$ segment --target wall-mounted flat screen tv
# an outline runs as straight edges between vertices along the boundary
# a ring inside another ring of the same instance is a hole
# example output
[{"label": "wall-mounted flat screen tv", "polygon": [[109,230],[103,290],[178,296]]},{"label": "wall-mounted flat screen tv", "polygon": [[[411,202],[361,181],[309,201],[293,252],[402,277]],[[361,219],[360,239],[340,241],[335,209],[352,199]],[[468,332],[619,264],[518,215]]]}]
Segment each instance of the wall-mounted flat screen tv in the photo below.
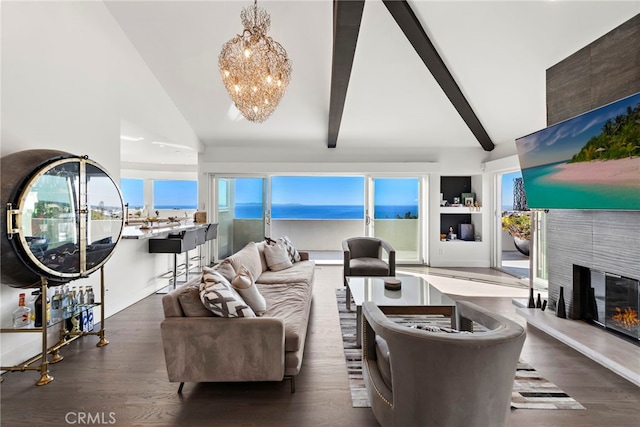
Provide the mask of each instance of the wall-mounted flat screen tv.
[{"label": "wall-mounted flat screen tv", "polygon": [[528,206],[534,209],[565,209],[640,210],[640,92],[633,95],[515,140],[524,183]]}]

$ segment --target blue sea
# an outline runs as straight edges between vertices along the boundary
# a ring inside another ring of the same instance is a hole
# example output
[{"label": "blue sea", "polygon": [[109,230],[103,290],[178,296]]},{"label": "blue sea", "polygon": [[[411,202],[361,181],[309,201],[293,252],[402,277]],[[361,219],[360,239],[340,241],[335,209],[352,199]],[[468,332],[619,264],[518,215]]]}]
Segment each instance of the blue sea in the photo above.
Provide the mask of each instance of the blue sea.
[{"label": "blue sea", "polygon": [[521,170],[524,180],[528,206],[535,209],[583,209],[640,210],[640,186],[618,186],[611,184],[591,184],[554,181],[551,177],[557,171],[559,166],[566,162],[555,163]]},{"label": "blue sea", "polygon": [[155,206],[154,209],[171,210],[171,209],[178,210],[194,210],[196,209],[196,205],[158,205],[160,206]]},{"label": "blue sea", "polygon": [[[272,205],[272,219],[364,219],[364,207],[360,205]],[[398,214],[403,219],[408,211],[412,217],[417,216],[418,210],[418,205],[406,205],[402,206],[375,206],[375,219],[396,219]],[[236,204],[234,212],[235,219],[250,219],[261,218],[263,209],[262,204]]]}]

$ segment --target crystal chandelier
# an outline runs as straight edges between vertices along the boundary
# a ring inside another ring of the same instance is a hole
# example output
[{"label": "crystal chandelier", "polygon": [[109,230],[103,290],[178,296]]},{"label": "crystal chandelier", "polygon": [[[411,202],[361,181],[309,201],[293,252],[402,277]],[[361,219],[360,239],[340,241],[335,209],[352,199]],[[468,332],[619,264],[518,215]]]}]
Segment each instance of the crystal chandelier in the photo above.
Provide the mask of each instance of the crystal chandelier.
[{"label": "crystal chandelier", "polygon": [[260,123],[264,121],[271,115],[278,105],[289,83],[292,70],[286,51],[281,45],[266,34],[270,27],[270,16],[264,9],[257,7],[257,0],[254,0],[253,7],[242,8],[241,17],[244,28],[243,32],[225,43],[219,56],[219,70],[224,84],[235,105],[247,120]]}]

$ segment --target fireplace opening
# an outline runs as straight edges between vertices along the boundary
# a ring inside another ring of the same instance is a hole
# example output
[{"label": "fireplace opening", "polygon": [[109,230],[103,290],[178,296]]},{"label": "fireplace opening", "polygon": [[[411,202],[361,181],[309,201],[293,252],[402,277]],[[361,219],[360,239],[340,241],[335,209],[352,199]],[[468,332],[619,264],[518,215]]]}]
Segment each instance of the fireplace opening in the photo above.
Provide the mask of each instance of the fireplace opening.
[{"label": "fireplace opening", "polygon": [[638,317],[638,313],[640,306],[640,281],[638,280],[592,269],[584,269],[580,275],[579,303],[577,304],[580,308],[580,318],[630,339],[639,345],[640,338],[640,321]]}]

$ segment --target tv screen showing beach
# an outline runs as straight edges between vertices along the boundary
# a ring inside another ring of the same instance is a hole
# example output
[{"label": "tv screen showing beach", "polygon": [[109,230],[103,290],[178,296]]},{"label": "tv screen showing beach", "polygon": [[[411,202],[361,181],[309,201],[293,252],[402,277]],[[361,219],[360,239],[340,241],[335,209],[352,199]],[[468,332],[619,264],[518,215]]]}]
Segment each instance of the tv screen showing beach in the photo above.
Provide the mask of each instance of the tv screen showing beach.
[{"label": "tv screen showing beach", "polygon": [[591,209],[614,210],[640,210],[640,93],[639,93],[515,140],[529,208],[538,209]]}]

